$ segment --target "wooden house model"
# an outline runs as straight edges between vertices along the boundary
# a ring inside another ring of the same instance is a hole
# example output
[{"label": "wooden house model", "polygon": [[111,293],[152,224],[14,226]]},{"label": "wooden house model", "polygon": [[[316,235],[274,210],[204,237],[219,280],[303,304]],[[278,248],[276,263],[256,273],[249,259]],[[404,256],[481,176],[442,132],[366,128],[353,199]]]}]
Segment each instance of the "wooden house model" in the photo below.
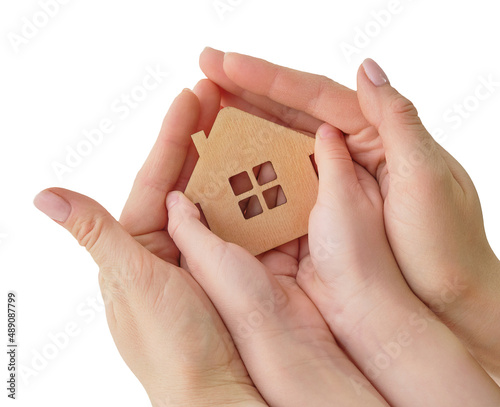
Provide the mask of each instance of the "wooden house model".
[{"label": "wooden house model", "polygon": [[314,138],[231,107],[226,107],[220,111],[208,138],[202,131],[191,136],[199,154],[199,158],[185,191],[185,195],[194,203],[199,205],[211,231],[226,241],[235,243],[245,248],[255,256],[296,238],[307,234],[309,214],[315,203],[318,189],[318,178],[313,164]]}]

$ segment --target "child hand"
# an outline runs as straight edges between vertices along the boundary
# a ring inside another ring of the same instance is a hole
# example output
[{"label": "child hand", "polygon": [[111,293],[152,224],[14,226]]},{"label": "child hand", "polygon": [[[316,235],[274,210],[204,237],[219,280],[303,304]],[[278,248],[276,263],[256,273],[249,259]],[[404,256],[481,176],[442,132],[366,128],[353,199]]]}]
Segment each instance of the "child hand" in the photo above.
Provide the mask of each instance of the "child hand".
[{"label": "child hand", "polygon": [[500,264],[486,240],[480,206],[476,191],[466,172],[452,157],[431,138],[420,122],[413,106],[387,84],[376,88],[366,76],[361,68],[358,75],[358,94],[328,78],[277,66],[266,61],[239,54],[227,54],[208,48],[200,55],[200,66],[207,76],[223,88],[222,104],[238,107],[265,118],[275,117],[284,125],[314,133],[323,121],[335,126],[346,134],[346,142],[353,159],[378,179],[384,197],[384,217],[387,234],[399,265],[413,291],[441,317],[466,344],[482,364],[500,375],[500,330],[498,322],[500,315]]},{"label": "child hand", "polygon": [[303,272],[304,265],[310,264],[307,253],[299,260],[284,250],[273,250],[257,258],[239,246],[223,241],[209,230],[200,222],[198,209],[180,192],[173,192],[168,195],[166,202],[169,214],[168,231],[185,259],[189,271],[207,294],[221,316],[230,333],[252,379],[266,401],[272,406],[329,406],[333,405],[366,406],[387,406],[383,399],[337,345],[327,325],[314,305],[297,284],[296,276]]},{"label": "child hand", "polygon": [[392,406],[441,406],[445,405],[484,406],[500,404],[500,390],[446,326],[416,297],[406,284],[395,260],[385,234],[383,218],[383,203],[376,180],[364,169],[352,161],[342,133],[325,123],[317,130],[315,154],[319,175],[319,190],[317,202],[310,215],[309,232],[309,247],[312,264],[308,272],[298,274],[297,281],[318,308],[339,342],[361,370]]}]

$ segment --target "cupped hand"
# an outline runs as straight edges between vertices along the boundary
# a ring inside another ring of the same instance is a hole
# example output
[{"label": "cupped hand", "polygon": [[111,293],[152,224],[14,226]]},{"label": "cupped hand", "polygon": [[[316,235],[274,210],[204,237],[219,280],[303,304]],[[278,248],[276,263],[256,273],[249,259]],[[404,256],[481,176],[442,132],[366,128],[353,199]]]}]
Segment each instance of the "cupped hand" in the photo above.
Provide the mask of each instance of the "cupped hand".
[{"label": "cupped hand", "polygon": [[[338,346],[328,326],[315,306],[297,283],[297,275],[312,272],[306,236],[288,243],[256,257],[237,245],[223,241],[201,223],[199,210],[180,192],[172,192],[166,197],[169,216],[168,231],[185,259],[188,270],[211,299],[229,331],[253,381],[266,401],[272,406],[329,406],[333,405],[366,406],[388,405],[346,355]],[[266,177],[266,169],[262,168],[262,177]],[[247,210],[253,210],[250,203]]]},{"label": "cupped hand", "polygon": [[345,139],[353,160],[377,178],[383,196],[385,225],[392,249],[406,279],[416,294],[456,332],[480,361],[493,373],[500,373],[500,328],[497,322],[500,317],[500,264],[486,240],[479,200],[473,184],[465,171],[455,159],[433,140],[423,126],[413,105],[392,88],[385,76],[368,60],[365,65],[380,86],[375,86],[362,67],[358,73],[358,89],[357,93],[327,78],[278,66],[262,60],[234,53],[225,53],[208,48],[200,56],[200,65],[205,74],[222,88],[222,104],[234,106],[282,124],[312,133],[325,121],[345,132]]},{"label": "cupped hand", "polygon": [[377,181],[363,168],[351,160],[342,132],[325,123],[318,130],[315,143],[315,154],[319,176],[319,190],[316,204],[311,213],[309,221],[309,244],[313,267],[311,273],[298,275],[297,281],[318,308],[343,349],[348,353],[363,373],[392,406],[431,406],[456,405],[474,407],[500,405],[500,390],[458,339],[410,290],[398,267],[386,237],[383,219],[383,203]]},{"label": "cupped hand", "polygon": [[183,91],[175,100],[166,116],[159,136],[146,162],[137,177],[119,223],[98,203],[80,194],[59,188],[42,191],[35,199],[35,205],[69,231],[89,252],[99,266],[99,282],[105,303],[107,320],[114,340],[124,360],[143,385],[154,406],[239,405],[266,405],[253,384],[225,326],[208,297],[187,271],[179,266],[179,252],[166,231],[168,215],[165,205],[166,194],[172,190],[184,187],[195,158],[190,150],[190,134],[202,129],[207,132],[219,109],[220,96],[216,87],[208,81],[202,81],[195,90],[200,98],[190,91]]}]

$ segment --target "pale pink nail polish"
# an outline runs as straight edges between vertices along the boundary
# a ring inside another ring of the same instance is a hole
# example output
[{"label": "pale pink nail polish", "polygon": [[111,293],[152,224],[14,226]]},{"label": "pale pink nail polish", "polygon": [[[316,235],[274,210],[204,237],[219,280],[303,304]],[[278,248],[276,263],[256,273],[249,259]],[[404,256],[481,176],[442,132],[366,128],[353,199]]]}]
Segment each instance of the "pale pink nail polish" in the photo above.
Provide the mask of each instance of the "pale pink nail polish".
[{"label": "pale pink nail polish", "polygon": [[367,76],[374,85],[378,87],[390,82],[387,76],[380,66],[372,59],[368,58],[362,64],[364,70]]},{"label": "pale pink nail polish", "polygon": [[65,222],[69,216],[71,211],[71,205],[66,200],[50,191],[46,190],[39,193],[34,199],[34,203],[35,207],[48,216],[54,220],[60,222]]}]

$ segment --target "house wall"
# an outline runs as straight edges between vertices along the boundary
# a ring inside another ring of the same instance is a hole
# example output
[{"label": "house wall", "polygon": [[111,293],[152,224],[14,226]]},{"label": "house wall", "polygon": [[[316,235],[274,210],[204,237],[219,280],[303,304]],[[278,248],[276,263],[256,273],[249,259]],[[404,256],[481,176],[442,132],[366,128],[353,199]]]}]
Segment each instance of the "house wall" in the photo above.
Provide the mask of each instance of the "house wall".
[{"label": "house wall", "polygon": [[[307,233],[308,216],[316,200],[318,184],[318,180],[309,158],[314,149],[314,140],[294,131],[237,110],[225,108],[221,112],[208,139],[198,138],[197,144],[202,143],[201,149],[203,153],[199,159],[186,193],[194,202],[200,204],[211,230],[223,239],[245,247],[254,255],[270,249]],[[280,184],[287,199],[287,203],[268,210],[262,195],[262,191]],[[258,185],[252,172],[252,167],[271,161],[278,178],[262,186]],[[245,220],[237,202],[252,195],[257,195],[264,213]],[[234,195],[229,182],[229,178],[245,170],[252,181],[253,189],[238,196]]]}]

